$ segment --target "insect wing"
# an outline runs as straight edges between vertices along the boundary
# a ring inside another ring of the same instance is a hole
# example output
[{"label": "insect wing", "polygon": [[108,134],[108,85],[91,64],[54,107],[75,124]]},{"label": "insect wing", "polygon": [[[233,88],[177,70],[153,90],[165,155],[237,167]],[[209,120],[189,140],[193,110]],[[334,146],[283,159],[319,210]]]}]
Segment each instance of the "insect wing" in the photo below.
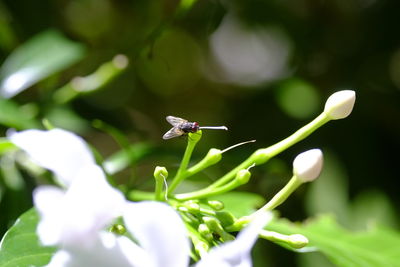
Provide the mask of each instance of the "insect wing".
[{"label": "insect wing", "polygon": [[163,138],[164,140],[169,139],[183,135],[184,133],[183,131],[176,127],[171,128],[168,132],[166,132],[163,136]]},{"label": "insect wing", "polygon": [[188,122],[187,120],[177,117],[171,116],[167,116],[166,119],[170,124],[176,127],[177,126],[184,123]]}]

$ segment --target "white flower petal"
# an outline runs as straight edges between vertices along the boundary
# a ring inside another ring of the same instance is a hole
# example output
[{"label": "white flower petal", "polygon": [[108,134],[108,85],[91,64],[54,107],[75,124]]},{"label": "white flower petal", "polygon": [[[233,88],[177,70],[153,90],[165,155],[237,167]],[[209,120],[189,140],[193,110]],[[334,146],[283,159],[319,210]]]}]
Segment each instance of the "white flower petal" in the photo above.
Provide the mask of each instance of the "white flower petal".
[{"label": "white flower petal", "polygon": [[251,254],[251,250],[256,241],[258,237],[259,231],[270,221],[272,217],[271,213],[260,213],[251,223],[238,234],[236,240],[229,242],[227,242],[218,247],[213,248],[209,253],[209,254],[202,258],[202,260],[196,264],[196,267],[217,267],[221,266],[234,267],[252,267]]},{"label": "white flower petal", "polygon": [[71,256],[68,252],[63,250],[60,250],[56,252],[51,259],[51,260],[48,265],[45,266],[47,267],[63,267],[68,266],[68,262],[71,260]]},{"label": "white flower petal", "polygon": [[62,224],[58,220],[63,218],[63,210],[62,210],[64,199],[65,192],[57,187],[51,186],[40,186],[34,190],[33,195],[33,200],[36,208],[39,212],[41,216],[41,219],[38,225],[37,230],[38,235],[42,243],[47,246],[56,244],[60,241],[62,233]]},{"label": "white flower petal", "polygon": [[113,188],[108,184],[102,171],[97,165],[89,165],[78,173],[76,178],[72,183],[69,188],[62,196],[57,195],[58,199],[54,204],[42,204],[45,200],[54,199],[55,190],[43,189],[38,189],[34,195],[35,203],[41,214],[41,220],[38,226],[38,234],[41,240],[44,245],[52,245],[75,246],[78,244],[81,246],[91,246],[91,244],[96,237],[98,232],[114,219],[122,214],[122,211],[125,204],[125,199],[121,192]]},{"label": "white flower petal", "polygon": [[134,246],[137,246],[126,237],[117,237],[110,233],[101,232],[103,233],[98,233],[97,237],[90,247],[84,246],[82,247],[78,245],[70,248],[61,250],[56,253],[47,267],[81,267],[85,266],[106,267],[114,266],[123,267],[132,267],[134,265],[123,251],[122,247],[129,244],[129,251],[135,251]]},{"label": "white flower petal", "polygon": [[178,213],[169,206],[163,203],[157,202],[146,201],[138,203],[131,203],[127,206],[123,216],[127,229],[133,234],[134,238],[138,240],[139,244],[149,255],[153,262],[152,267],[187,267],[189,263],[190,245],[184,224]]},{"label": "white flower petal", "polygon": [[57,211],[65,193],[63,190],[57,187],[53,186],[38,186],[33,192],[33,198],[36,209],[41,213],[45,213]]},{"label": "white flower petal", "polygon": [[118,190],[110,186],[106,179],[105,174],[99,166],[95,165],[90,165],[82,169],[77,175],[76,180],[68,191],[68,200],[72,203],[74,202],[77,208],[82,207],[86,208],[85,213],[88,218],[94,217],[93,220],[102,227],[114,218],[121,216],[125,205],[125,199],[122,193]]},{"label": "white flower petal", "polygon": [[59,129],[48,130],[50,131],[34,130],[28,130],[20,132],[12,133],[9,135],[10,141],[25,151],[37,164],[54,172],[62,184],[68,186],[82,167],[89,164],[95,164],[94,158],[87,145],[82,138],[70,132]]}]

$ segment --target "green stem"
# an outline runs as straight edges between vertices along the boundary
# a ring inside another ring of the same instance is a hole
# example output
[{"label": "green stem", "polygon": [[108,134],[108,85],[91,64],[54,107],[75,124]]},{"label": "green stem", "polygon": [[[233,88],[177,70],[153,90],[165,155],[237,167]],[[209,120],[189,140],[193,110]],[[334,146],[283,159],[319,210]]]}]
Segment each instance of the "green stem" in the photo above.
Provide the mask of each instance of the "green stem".
[{"label": "green stem", "polygon": [[155,200],[155,196],[153,192],[148,192],[137,190],[132,190],[127,194],[127,198],[132,201],[152,200]]},{"label": "green stem", "polygon": [[236,174],[239,170],[247,168],[254,164],[257,165],[263,164],[273,157],[285,150],[296,143],[304,139],[317,129],[326,123],[330,120],[328,116],[323,112],[319,116],[309,123],[285,139],[267,148],[257,150],[248,158],[238,166],[219,179],[214,183],[207,188],[216,188],[228,182],[233,179]]},{"label": "green stem", "polygon": [[59,104],[63,104],[69,102],[81,94],[95,91],[103,87],[114,79],[118,76],[127,68],[128,64],[128,58],[124,55],[116,55],[112,60],[101,65],[96,71],[89,75],[84,77],[76,77],[68,83],[56,91],[53,96],[54,101]]},{"label": "green stem", "polygon": [[187,169],[186,173],[186,177],[192,176],[197,173],[201,171],[210,166],[215,164],[221,160],[222,156],[221,150],[213,148],[212,148],[202,160],[188,169]]},{"label": "green stem", "polygon": [[242,217],[235,221],[235,223],[226,228],[229,231],[239,231],[253,219],[258,214],[262,212],[266,212],[272,210],[281,204],[300,186],[303,182],[295,176],[293,176],[289,182],[267,203],[262,207],[251,215]]},{"label": "green stem", "polygon": [[272,210],[281,204],[299,187],[303,182],[295,176],[293,176],[289,182],[275,195],[272,199],[256,212],[261,212],[270,211]]},{"label": "green stem", "polygon": [[172,193],[176,188],[187,176],[187,167],[189,163],[192,153],[198,141],[200,140],[201,136],[201,131],[198,131],[198,132],[191,134],[188,135],[188,141],[185,152],[183,157],[179,168],[168,189],[168,195]]},{"label": "green stem", "polygon": [[175,199],[182,201],[193,199],[207,198],[208,197],[221,194],[227,192],[228,192],[243,184],[236,182],[238,181],[234,180],[233,181],[214,189],[206,188],[188,193],[184,193],[175,195]]},{"label": "green stem", "polygon": [[293,145],[309,136],[309,135],[329,121],[330,121],[330,118],[323,112],[311,122],[304,126],[288,137],[281,141],[267,148],[270,158],[275,156]]},{"label": "green stem", "polygon": [[164,181],[160,179],[155,179],[156,183],[155,184],[155,198],[157,201],[161,201],[165,200],[163,196],[163,189],[162,191],[163,187]]}]

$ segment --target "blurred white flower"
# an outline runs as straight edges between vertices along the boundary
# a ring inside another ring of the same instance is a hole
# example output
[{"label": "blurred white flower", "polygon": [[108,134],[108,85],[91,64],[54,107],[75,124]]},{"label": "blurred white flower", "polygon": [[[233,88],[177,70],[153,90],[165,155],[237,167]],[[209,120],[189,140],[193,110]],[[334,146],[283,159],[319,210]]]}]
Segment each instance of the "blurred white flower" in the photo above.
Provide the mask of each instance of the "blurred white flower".
[{"label": "blurred white flower", "polygon": [[132,203],[128,204],[123,217],[127,229],[139,243],[142,250],[142,257],[135,257],[135,264],[132,266],[145,267],[185,267],[189,265],[190,244],[184,223],[176,211],[166,204],[158,202],[149,202]]},{"label": "blurred white flower", "polygon": [[248,28],[244,25],[232,14],[228,14],[224,18],[217,30],[210,36],[210,49],[217,64],[217,68],[220,72],[211,72],[207,67],[207,74],[213,78],[222,82],[235,83],[240,85],[253,86],[262,83],[275,80],[287,75],[288,71],[287,63],[290,54],[291,46],[289,39],[282,29],[274,28],[260,28],[256,29]]},{"label": "blurred white flower", "polygon": [[343,90],[335,93],[330,96],[326,102],[325,106],[324,111],[332,120],[342,119],[345,118],[350,115],[354,106],[355,101],[356,97],[355,91],[351,90]]},{"label": "blurred white flower", "polygon": [[66,246],[54,255],[47,267],[75,267],[86,266],[107,267],[112,266],[125,267],[185,267],[189,266],[190,244],[186,234],[186,229],[180,217],[176,211],[165,203],[145,201],[137,203],[130,203],[126,205],[123,217],[127,228],[140,245],[138,245],[123,235],[118,237],[111,233],[107,233],[103,231],[98,231],[90,244],[78,243],[73,246]]},{"label": "blurred white flower", "polygon": [[293,172],[301,181],[305,182],[309,182],[315,180],[320,174],[322,169],[323,161],[323,155],[321,149],[312,149],[298,155],[293,162]]},{"label": "blurred white flower", "polygon": [[54,172],[63,184],[68,185],[67,191],[54,186],[39,186],[33,193],[34,204],[41,216],[37,231],[41,242],[45,245],[56,245],[66,247],[72,247],[78,244],[82,247],[86,246],[90,247],[97,237],[99,231],[121,214],[125,203],[125,199],[122,193],[109,185],[101,168],[96,164],[92,155],[85,142],[79,137],[72,133],[59,129],[54,129],[49,131],[29,130],[11,134],[9,138],[15,144],[25,151],[37,164]]},{"label": "blurred white flower", "polygon": [[[147,201],[136,203],[126,201],[122,193],[109,185],[101,168],[97,166],[85,142],[79,137],[67,131],[57,129],[48,131],[30,130],[11,134],[10,138],[13,143],[25,150],[32,159],[40,165],[52,171],[65,182],[68,188],[64,190],[54,186],[40,186],[33,192],[34,203],[41,216],[37,231],[41,242],[45,245],[59,246],[60,250],[56,252],[47,267],[74,267],[87,266],[106,267],[110,266],[127,267],[188,267],[190,260],[190,242],[187,236],[187,230],[178,213],[171,207],[164,203]],[[237,239],[212,249],[196,266],[221,266],[244,267],[251,266],[251,257],[250,252],[258,236],[259,232],[271,217],[264,214],[255,220],[239,234]],[[137,244],[125,236],[117,236],[104,230],[112,221],[121,215],[129,232],[138,243]]]},{"label": "blurred white flower", "polygon": [[251,250],[257,240],[259,233],[263,228],[272,218],[271,212],[262,212],[257,215],[249,225],[238,234],[237,238],[233,241],[227,242],[218,247],[213,248],[200,262],[196,264],[196,267],[252,267]]},{"label": "blurred white flower", "polygon": [[34,162],[43,167],[52,171],[56,176],[61,184],[68,186],[84,166],[89,165],[94,165],[95,161],[91,152],[87,145],[82,138],[70,132],[60,129],[54,129],[49,131],[37,130],[29,130],[18,132],[10,133],[8,137],[12,142],[26,152],[31,157]]},{"label": "blurred white flower", "polygon": [[108,184],[102,171],[97,165],[87,165],[77,176],[66,192],[54,186],[40,186],[34,192],[33,197],[35,206],[41,215],[41,219],[37,228],[37,232],[41,241],[45,245],[51,245],[74,246],[78,244],[81,246],[91,246],[92,241],[97,237],[97,233],[107,225],[114,219],[121,215],[125,203],[125,199],[121,192],[113,188]]},{"label": "blurred white flower", "polygon": [[[82,243],[66,247],[55,254],[48,267],[72,267],[87,266],[106,267],[110,266],[135,267],[189,267],[190,255],[190,244],[184,224],[177,212],[165,203],[145,201],[137,203],[127,203],[123,217],[127,229],[137,241],[139,245],[124,236],[118,237],[110,233],[98,232],[97,238],[88,245],[82,246]],[[239,233],[237,239],[212,249],[195,267],[221,267],[251,267],[251,250],[258,236],[259,232],[272,217],[268,214],[264,213],[255,218],[252,223]]]},{"label": "blurred white flower", "polygon": [[56,252],[53,256],[50,262],[46,267],[80,267],[85,266],[108,267],[112,266],[125,267],[130,267],[135,266],[129,254],[124,252],[124,250],[135,251],[135,244],[125,236],[116,237],[114,234],[105,232],[99,232],[89,247],[88,245],[83,247],[78,244],[77,246],[73,247],[64,248]]}]

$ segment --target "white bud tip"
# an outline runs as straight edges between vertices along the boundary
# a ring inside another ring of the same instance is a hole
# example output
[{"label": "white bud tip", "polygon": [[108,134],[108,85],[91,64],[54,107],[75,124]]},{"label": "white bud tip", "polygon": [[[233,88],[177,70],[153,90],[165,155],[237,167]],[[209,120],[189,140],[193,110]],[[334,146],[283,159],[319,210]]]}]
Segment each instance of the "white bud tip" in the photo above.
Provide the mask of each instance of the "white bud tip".
[{"label": "white bud tip", "polygon": [[319,176],[322,169],[323,161],[323,155],[321,149],[312,149],[298,155],[293,162],[293,172],[301,181],[305,182],[309,182],[315,180]]},{"label": "white bud tip", "polygon": [[352,111],[355,102],[356,96],[355,91],[351,90],[343,90],[335,93],[330,96],[326,102],[324,110],[325,114],[326,112],[330,118],[334,120],[346,118]]}]

